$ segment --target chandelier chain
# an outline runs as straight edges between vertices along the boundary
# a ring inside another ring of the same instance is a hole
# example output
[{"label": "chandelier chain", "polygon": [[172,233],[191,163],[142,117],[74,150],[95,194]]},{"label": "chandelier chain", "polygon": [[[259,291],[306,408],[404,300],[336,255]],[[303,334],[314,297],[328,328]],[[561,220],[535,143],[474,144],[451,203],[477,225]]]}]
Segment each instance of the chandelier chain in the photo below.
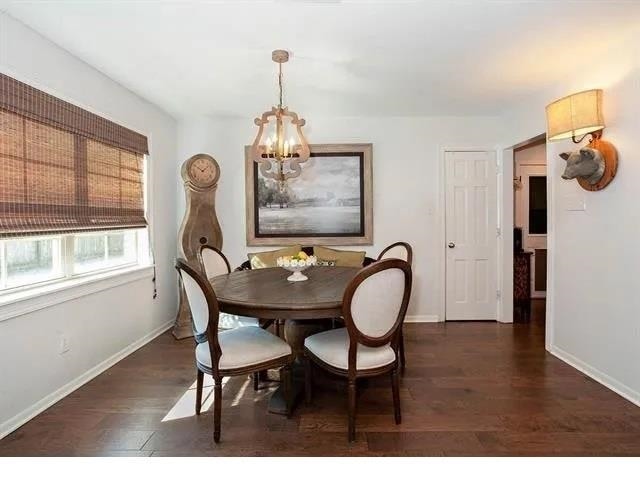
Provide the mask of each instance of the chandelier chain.
[{"label": "chandelier chain", "polygon": [[282,77],[283,79],[282,72],[282,64],[280,63],[278,64],[279,68],[278,78],[279,92],[279,108],[282,108],[283,104],[283,84]]}]

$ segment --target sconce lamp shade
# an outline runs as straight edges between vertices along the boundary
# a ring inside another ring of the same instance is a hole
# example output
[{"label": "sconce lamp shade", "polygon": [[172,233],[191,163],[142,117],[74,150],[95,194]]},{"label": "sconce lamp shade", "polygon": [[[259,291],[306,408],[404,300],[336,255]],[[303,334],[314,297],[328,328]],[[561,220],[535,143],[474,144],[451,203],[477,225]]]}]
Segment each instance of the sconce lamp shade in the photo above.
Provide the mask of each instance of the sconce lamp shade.
[{"label": "sconce lamp shade", "polygon": [[562,98],[553,102],[546,107],[547,129],[547,136],[550,141],[570,138],[583,135],[603,129],[605,126],[602,111],[602,90],[594,89],[576,93]]}]

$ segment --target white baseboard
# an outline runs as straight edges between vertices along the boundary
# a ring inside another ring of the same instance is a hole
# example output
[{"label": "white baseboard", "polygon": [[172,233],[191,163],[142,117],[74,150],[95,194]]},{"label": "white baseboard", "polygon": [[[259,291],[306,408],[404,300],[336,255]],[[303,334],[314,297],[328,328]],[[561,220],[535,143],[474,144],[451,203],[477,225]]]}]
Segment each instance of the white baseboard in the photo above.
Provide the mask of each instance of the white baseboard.
[{"label": "white baseboard", "polygon": [[68,395],[117,363],[121,360],[151,341],[172,327],[175,319],[172,319],[110,357],[50,394],[0,425],[0,440],[42,412]]},{"label": "white baseboard", "polygon": [[405,323],[433,323],[440,322],[439,316],[434,314],[428,315],[409,315],[405,317]]},{"label": "white baseboard", "polygon": [[561,360],[575,368],[591,378],[595,380],[624,398],[629,401],[640,407],[640,393],[630,388],[608,375],[602,372],[596,368],[582,361],[571,354],[552,344],[549,352]]}]

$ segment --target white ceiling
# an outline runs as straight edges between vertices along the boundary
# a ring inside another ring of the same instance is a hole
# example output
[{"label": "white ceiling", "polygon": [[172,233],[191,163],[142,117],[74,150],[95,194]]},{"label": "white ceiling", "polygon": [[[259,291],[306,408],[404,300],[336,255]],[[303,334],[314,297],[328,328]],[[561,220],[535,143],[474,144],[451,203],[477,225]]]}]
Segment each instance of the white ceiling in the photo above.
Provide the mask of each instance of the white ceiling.
[{"label": "white ceiling", "polygon": [[255,116],[276,102],[276,66],[271,60],[271,49],[282,48],[292,51],[292,59],[285,67],[285,102],[307,118],[316,115],[356,116],[447,115],[488,115],[500,113],[508,105],[567,76],[577,75],[601,52],[640,25],[640,1],[497,0],[437,1],[280,0],[226,1],[22,1],[0,0],[0,5],[13,16],[130,89],[178,117],[196,115]]}]

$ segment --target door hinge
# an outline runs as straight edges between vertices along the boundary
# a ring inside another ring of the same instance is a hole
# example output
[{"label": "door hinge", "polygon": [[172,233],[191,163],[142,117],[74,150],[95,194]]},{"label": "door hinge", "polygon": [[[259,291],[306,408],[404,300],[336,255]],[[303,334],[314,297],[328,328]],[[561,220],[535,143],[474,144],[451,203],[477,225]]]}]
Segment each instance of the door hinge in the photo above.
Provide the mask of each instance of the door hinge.
[{"label": "door hinge", "polygon": [[500,290],[496,290],[496,299],[499,300],[501,299],[501,292]]},{"label": "door hinge", "polygon": [[500,227],[496,227],[496,236],[499,237],[501,236],[501,229]]}]

